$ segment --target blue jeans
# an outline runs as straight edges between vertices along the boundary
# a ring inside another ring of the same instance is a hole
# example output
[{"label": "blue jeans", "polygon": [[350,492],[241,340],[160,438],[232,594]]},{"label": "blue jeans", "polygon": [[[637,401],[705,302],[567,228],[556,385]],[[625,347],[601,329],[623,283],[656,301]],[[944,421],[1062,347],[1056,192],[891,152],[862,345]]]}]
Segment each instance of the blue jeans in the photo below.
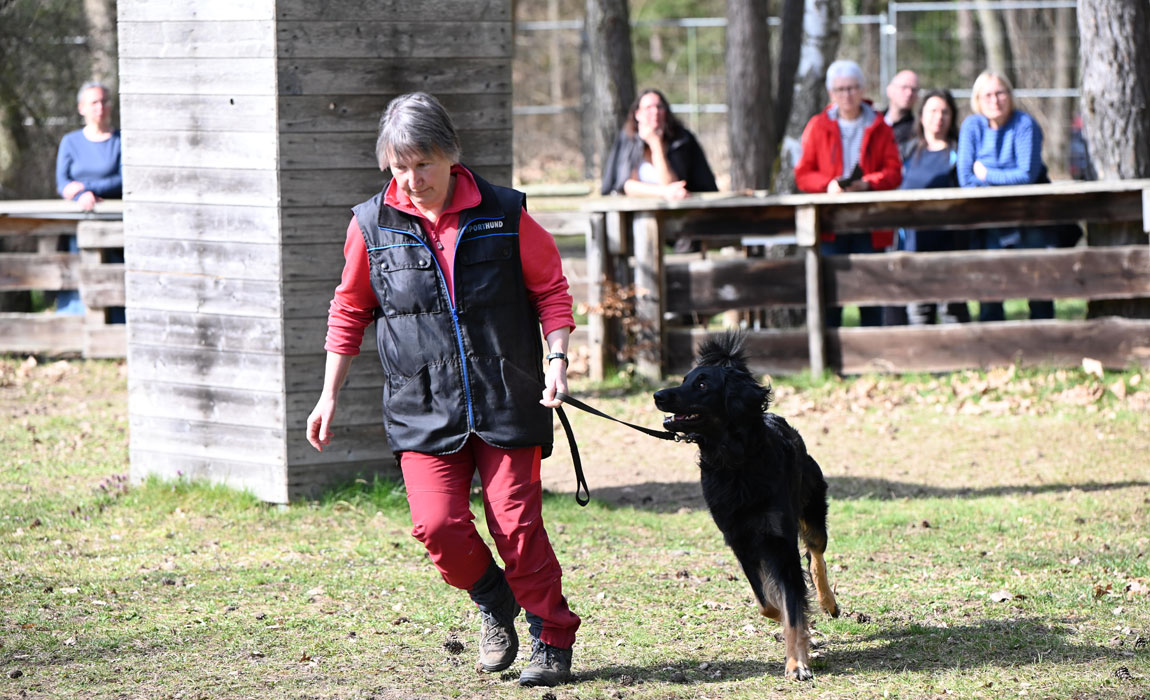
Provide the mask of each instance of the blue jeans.
[{"label": "blue jeans", "polygon": [[[840,255],[859,254],[872,254],[877,252],[873,247],[870,233],[850,235],[837,235],[833,241],[825,241],[820,243],[820,254],[825,257]],[[883,306],[860,306],[860,326],[883,326]],[[842,308],[837,306],[827,306],[826,311],[826,327],[832,328],[842,327]]]},{"label": "blue jeans", "polygon": [[[1012,248],[1023,249],[1045,249],[1058,247],[1057,236],[1048,228],[1024,227],[1020,228],[990,229],[974,231],[971,249],[995,250]],[[1054,303],[1050,300],[1028,300],[1030,320],[1054,319]],[[979,321],[985,322],[1005,320],[1003,303],[999,301],[982,301],[980,305]]]}]

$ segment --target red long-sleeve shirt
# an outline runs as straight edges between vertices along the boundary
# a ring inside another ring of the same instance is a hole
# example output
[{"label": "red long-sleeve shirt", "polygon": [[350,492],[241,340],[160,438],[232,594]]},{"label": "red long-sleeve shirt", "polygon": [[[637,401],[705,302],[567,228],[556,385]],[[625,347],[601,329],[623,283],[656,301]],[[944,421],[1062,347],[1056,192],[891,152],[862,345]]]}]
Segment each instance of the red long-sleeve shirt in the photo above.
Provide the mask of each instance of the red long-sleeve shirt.
[{"label": "red long-sleeve shirt", "polygon": [[[344,248],[345,264],[341,280],[330,306],[325,350],[344,355],[358,355],[364,330],[372,322],[378,302],[370,282],[369,261],[363,236],[357,221],[353,216],[348,226]],[[564,327],[573,329],[572,300],[567,281],[562,271],[560,255],[551,235],[524,210],[520,217],[519,244],[523,275],[528,294],[540,319],[544,335]],[[418,217],[423,230],[433,242],[438,240],[443,246],[431,245],[431,249],[445,275],[448,292],[454,304],[453,274],[454,256],[460,212],[478,205],[482,199],[470,171],[457,164],[451,169],[456,181],[452,199],[434,224],[424,217],[393,180],[385,191],[384,204]]]}]

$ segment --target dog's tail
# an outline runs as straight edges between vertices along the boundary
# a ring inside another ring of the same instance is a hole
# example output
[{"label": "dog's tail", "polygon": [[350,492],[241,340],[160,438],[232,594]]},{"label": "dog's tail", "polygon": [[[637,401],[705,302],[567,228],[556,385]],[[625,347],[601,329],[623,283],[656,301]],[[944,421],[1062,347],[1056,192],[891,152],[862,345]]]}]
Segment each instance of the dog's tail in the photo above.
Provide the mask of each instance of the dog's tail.
[{"label": "dog's tail", "polygon": [[738,331],[729,331],[708,336],[700,345],[697,352],[699,366],[715,366],[736,369],[744,372],[748,372],[744,350],[746,334]]}]

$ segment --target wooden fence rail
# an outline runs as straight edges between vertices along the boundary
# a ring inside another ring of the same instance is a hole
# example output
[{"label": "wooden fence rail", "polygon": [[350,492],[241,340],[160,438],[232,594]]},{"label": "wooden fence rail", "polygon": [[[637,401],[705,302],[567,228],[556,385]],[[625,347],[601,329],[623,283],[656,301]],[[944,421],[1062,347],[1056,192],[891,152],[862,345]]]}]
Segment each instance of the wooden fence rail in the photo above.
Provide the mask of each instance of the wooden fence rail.
[{"label": "wooden fence rail", "polygon": [[[1050,299],[1114,299],[1150,297],[1150,248],[1144,245],[1101,248],[861,255],[821,258],[818,245],[820,231],[856,231],[896,227],[945,230],[1077,222],[1138,222],[1150,232],[1150,180],[964,189],[943,189],[820,195],[771,195],[699,197],[673,203],[612,197],[588,203],[587,273],[591,305],[601,307],[613,285],[633,285],[636,290],[634,336],[623,340],[619,326],[600,313],[591,313],[588,324],[592,377],[600,377],[625,343],[631,343],[639,372],[652,378],[686,370],[704,330],[668,327],[664,314],[709,314],[781,304],[807,307],[807,329],[798,331],[751,331],[748,342],[756,370],[789,372],[830,368],[849,373],[871,370],[942,371],[1015,362],[1066,365],[1090,355],[1111,367],[1150,363],[1150,321],[1129,319],[976,323],[947,326],[825,329],[822,314],[826,305],[886,305],[955,300]],[[664,257],[665,243],[684,233],[706,242],[752,237],[784,236],[800,245],[801,257],[778,260],[755,258],[670,262]]]},{"label": "wooden fence rail", "polygon": [[[57,315],[51,312],[34,313],[0,312],[0,353],[32,353],[54,355],[77,355],[93,358],[125,357],[126,351],[126,325],[107,323],[107,308],[125,306],[124,264],[107,262],[110,253],[122,252],[124,241],[121,204],[117,201],[102,202],[93,213],[80,212],[73,203],[58,200],[0,201],[0,240],[11,242],[33,238],[37,252],[0,252],[0,293],[34,290],[53,291],[78,290],[87,312],[77,316]],[[59,252],[57,248],[61,236],[76,236],[79,253]],[[10,247],[22,247],[0,245],[0,251]]]}]

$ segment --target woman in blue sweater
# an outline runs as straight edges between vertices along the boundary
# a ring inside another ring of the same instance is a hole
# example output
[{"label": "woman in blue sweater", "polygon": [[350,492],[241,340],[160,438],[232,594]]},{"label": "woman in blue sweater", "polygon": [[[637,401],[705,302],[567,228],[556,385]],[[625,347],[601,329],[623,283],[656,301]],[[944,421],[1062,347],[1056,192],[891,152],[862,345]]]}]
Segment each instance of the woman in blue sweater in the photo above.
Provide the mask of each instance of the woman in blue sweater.
[{"label": "woman in blue sweater", "polygon": [[[1041,128],[1030,115],[1013,107],[1012,88],[1008,78],[987,70],[976,79],[971,94],[972,114],[964,120],[960,131],[957,158],[957,174],[961,187],[976,187],[1029,184],[1045,180],[1046,169],[1041,159],[1043,136]],[[1038,228],[1020,227],[991,229],[976,232],[974,248],[986,249],[1021,248],[1056,248],[1056,241],[1049,231]],[[980,321],[1000,321],[1005,319],[1002,302],[984,302],[980,304]],[[1053,318],[1053,301],[1030,300],[1030,315],[1032,319]]]}]

